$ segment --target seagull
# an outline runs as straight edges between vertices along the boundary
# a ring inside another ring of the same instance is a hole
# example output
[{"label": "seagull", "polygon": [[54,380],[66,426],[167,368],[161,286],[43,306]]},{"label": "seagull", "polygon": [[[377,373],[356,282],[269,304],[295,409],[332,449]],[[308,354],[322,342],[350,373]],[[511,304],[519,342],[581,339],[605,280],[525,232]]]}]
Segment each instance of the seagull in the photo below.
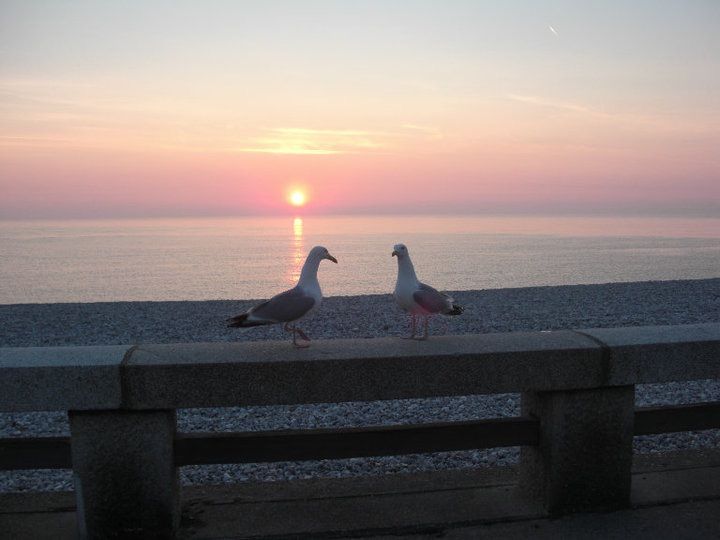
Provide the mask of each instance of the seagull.
[{"label": "seagull", "polygon": [[391,256],[397,256],[398,262],[398,276],[393,296],[400,307],[411,314],[411,334],[407,339],[415,339],[416,327],[416,316],[424,317],[424,331],[423,336],[416,339],[424,340],[428,339],[428,321],[430,316],[435,314],[452,315],[459,315],[463,312],[463,308],[455,303],[454,299],[421,282],[417,278],[407,247],[403,244],[396,244]]},{"label": "seagull", "polygon": [[[308,346],[310,340],[306,334],[294,324],[290,324],[311,313],[319,307],[323,298],[317,276],[317,272],[321,261],[327,259],[337,264],[337,259],[331,255],[325,247],[315,246],[310,251],[303,266],[297,286],[278,294],[266,301],[251,308],[247,311],[227,320],[229,327],[239,328],[284,323],[284,330],[292,333],[294,346],[299,348]],[[300,344],[297,340],[298,334],[304,342]]]}]

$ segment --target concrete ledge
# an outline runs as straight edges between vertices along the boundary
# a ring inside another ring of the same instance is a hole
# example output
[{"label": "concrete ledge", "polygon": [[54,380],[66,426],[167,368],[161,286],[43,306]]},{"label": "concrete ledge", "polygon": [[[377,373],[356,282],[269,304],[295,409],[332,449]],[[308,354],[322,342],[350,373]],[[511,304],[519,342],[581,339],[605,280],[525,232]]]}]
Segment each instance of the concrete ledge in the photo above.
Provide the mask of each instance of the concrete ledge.
[{"label": "concrete ledge", "polygon": [[119,408],[121,403],[120,366],[129,346],[92,346],[88,347],[56,347],[0,348],[0,411],[90,410]]},{"label": "concrete ledge", "polygon": [[548,332],[487,334],[433,337],[425,343],[394,338],[316,341],[310,349],[295,350],[286,342],[202,343],[158,345],[90,347],[0,348],[0,411],[63,410],[152,409],[383,400],[440,396],[535,391],[557,391],[720,377],[720,323],[659,327],[637,327]]},{"label": "concrete ledge", "polygon": [[603,348],[591,339],[570,331],[444,336],[421,342],[393,338],[315,341],[310,349],[294,349],[284,342],[261,342],[237,344],[220,343],[140,346],[133,351],[125,367],[124,404],[128,408],[193,407],[260,405],[382,400],[440,396],[511,392],[529,388],[558,389],[600,386],[605,383],[607,370],[602,361]]},{"label": "concrete ledge", "polygon": [[720,378],[720,323],[690,325],[607,328],[580,330],[582,334],[592,337],[605,344],[611,352],[612,365],[608,378],[609,385],[654,383],[691,380],[707,378]]}]

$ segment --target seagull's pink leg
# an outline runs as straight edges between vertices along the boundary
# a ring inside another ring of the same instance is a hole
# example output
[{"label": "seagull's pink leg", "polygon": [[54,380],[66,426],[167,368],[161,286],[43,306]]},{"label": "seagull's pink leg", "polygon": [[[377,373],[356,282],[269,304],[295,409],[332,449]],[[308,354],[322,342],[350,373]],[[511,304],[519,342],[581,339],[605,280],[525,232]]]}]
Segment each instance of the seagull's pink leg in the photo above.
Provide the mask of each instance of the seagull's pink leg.
[{"label": "seagull's pink leg", "polygon": [[414,313],[410,313],[411,321],[411,332],[410,336],[403,336],[402,339],[413,339],[415,338],[416,326],[416,317]]},{"label": "seagull's pink leg", "polygon": [[305,348],[310,345],[306,343],[299,343],[297,340],[297,333],[299,332],[301,334],[301,338],[305,336],[303,332],[295,327],[294,325],[290,326],[289,323],[285,323],[284,328],[285,331],[292,332],[292,344],[297,348]]},{"label": "seagull's pink leg", "polygon": [[[305,348],[309,347],[309,340],[302,330],[301,330],[294,325],[292,326],[293,334],[293,345],[297,348]],[[301,337],[306,342],[298,342],[296,338],[299,333]]]},{"label": "seagull's pink leg", "polygon": [[423,316],[424,320],[424,329],[423,336],[416,339],[424,341],[428,339],[428,332],[429,318],[428,314]]},{"label": "seagull's pink leg", "polygon": [[310,341],[310,339],[299,327],[295,326],[295,331],[299,334],[302,339],[306,341]]}]

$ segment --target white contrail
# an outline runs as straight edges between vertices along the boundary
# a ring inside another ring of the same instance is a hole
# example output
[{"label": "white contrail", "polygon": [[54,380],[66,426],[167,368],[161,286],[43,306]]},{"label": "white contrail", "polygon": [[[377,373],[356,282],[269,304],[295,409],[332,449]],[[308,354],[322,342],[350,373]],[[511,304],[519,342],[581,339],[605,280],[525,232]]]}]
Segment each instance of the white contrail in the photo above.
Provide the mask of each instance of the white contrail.
[{"label": "white contrail", "polygon": [[552,25],[548,25],[549,30],[554,34],[554,35],[559,37],[559,35],[558,33]]}]

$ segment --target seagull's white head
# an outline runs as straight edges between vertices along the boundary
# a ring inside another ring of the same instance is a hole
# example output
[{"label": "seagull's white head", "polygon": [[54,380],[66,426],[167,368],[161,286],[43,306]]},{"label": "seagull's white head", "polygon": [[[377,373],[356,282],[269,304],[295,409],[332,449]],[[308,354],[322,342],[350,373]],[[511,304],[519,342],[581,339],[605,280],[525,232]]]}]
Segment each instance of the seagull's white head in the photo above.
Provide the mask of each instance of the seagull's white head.
[{"label": "seagull's white head", "polygon": [[308,259],[315,259],[319,261],[325,259],[329,260],[337,264],[337,259],[330,254],[327,248],[320,246],[313,247],[308,255]]},{"label": "seagull's white head", "polygon": [[393,249],[392,256],[397,256],[399,260],[405,257],[408,256],[408,251],[407,247],[403,244],[396,244]]}]

